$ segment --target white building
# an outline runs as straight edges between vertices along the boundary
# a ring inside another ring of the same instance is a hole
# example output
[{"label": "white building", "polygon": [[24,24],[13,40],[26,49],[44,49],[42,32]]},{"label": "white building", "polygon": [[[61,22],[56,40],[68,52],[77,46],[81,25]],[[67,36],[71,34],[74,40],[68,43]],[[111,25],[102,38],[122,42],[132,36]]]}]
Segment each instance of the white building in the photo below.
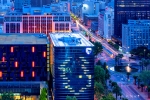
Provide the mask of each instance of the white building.
[{"label": "white building", "polygon": [[146,48],[150,49],[150,20],[128,20],[128,24],[123,24],[122,27],[122,46],[123,52],[128,52],[133,49],[138,47],[143,46],[148,47]]},{"label": "white building", "polygon": [[98,32],[100,36],[108,40],[110,40],[112,35],[114,34],[114,9],[109,7],[106,7],[104,12],[102,12],[99,14],[98,21],[98,25],[99,23],[98,28]]}]

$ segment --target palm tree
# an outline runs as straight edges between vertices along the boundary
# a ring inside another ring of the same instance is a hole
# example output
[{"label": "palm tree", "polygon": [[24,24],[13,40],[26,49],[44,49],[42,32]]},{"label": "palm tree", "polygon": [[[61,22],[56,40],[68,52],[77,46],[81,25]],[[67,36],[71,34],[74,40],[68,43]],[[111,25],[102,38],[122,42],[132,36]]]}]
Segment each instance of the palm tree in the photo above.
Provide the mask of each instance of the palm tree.
[{"label": "palm tree", "polygon": [[116,84],[113,88],[112,92],[113,90],[113,93],[117,94],[116,95],[116,100],[117,100],[117,97],[120,93],[121,95],[121,88],[117,85]]},{"label": "palm tree", "polygon": [[134,85],[136,85],[136,81],[138,77],[138,76],[135,75],[133,76],[134,80]]},{"label": "palm tree", "polygon": [[147,89],[148,91],[148,98],[150,98],[150,87],[149,85]]},{"label": "palm tree", "polygon": [[143,82],[140,86],[141,86],[141,92],[143,92],[143,89],[145,85],[144,84]]},{"label": "palm tree", "polygon": [[111,87],[113,87],[117,85],[117,83],[116,82],[112,82],[111,85]]}]

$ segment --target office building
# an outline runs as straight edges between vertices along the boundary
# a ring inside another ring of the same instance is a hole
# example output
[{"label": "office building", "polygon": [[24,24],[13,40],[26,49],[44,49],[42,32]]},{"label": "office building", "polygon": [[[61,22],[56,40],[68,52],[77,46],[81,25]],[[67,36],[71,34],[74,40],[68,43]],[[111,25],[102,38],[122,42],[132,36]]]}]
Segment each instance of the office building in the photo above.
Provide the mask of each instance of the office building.
[{"label": "office building", "polygon": [[31,5],[31,7],[42,7],[44,5],[50,5],[52,2],[52,0],[15,0],[14,2],[15,10],[22,10],[22,6],[25,5]]},{"label": "office building", "polygon": [[49,75],[49,40],[48,40],[46,35],[44,34],[15,34],[7,33],[9,34],[1,33],[0,36],[0,53],[1,51],[0,58],[0,93],[10,92],[14,93],[18,93],[17,96],[23,96],[24,99],[26,97],[22,95],[28,95],[36,99],[31,99],[33,100],[37,100],[39,95],[40,95],[40,90],[42,87],[41,85],[43,84],[43,88],[46,84],[45,82],[49,80],[48,73]]},{"label": "office building", "polygon": [[121,38],[122,32],[122,24],[127,24],[129,19],[132,20],[140,20],[145,19],[143,20],[150,19],[150,0],[115,0],[114,15],[114,36],[117,38]]},{"label": "office building", "polygon": [[52,90],[54,98],[54,100],[65,100],[67,95],[70,96],[77,96],[75,97],[79,100],[94,100],[94,59],[93,48],[93,44],[88,41],[82,34],[76,33],[57,33],[53,34],[50,34],[52,52],[50,54],[51,57],[50,60],[52,71],[53,83]]},{"label": "office building", "polygon": [[111,40],[111,38],[114,33],[114,9],[109,7],[107,7],[106,6],[105,11],[103,11],[99,14],[98,21],[98,34],[102,37],[107,40]]},{"label": "office building", "polygon": [[130,52],[130,50],[131,50],[138,47],[143,46],[148,47],[146,48],[150,49],[150,20],[130,20],[129,19],[128,24],[123,24],[122,27],[122,48],[124,52]]},{"label": "office building", "polygon": [[53,32],[71,32],[71,23],[70,14],[66,12],[65,13],[61,12],[57,12],[51,11],[51,10],[50,6],[43,6],[43,8],[33,8],[30,6],[24,6],[23,8],[23,12],[14,12],[16,11],[7,14],[7,15],[4,16],[4,33],[43,33],[47,34]]}]

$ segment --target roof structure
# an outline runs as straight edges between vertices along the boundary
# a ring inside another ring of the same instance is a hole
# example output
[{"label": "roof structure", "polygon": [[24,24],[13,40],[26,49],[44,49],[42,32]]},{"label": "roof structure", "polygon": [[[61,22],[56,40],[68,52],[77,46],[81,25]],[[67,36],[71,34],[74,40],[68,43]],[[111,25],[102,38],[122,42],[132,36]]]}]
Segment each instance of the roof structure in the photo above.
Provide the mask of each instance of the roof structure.
[{"label": "roof structure", "polygon": [[48,40],[46,35],[45,34],[37,33],[23,33],[25,34],[17,33],[0,33],[0,44],[48,44],[49,42],[49,40]]},{"label": "roof structure", "polygon": [[53,33],[55,34],[51,33],[49,34],[51,39],[54,46],[59,47],[85,47],[90,46],[88,47],[94,46],[91,42],[86,39],[81,33]]}]

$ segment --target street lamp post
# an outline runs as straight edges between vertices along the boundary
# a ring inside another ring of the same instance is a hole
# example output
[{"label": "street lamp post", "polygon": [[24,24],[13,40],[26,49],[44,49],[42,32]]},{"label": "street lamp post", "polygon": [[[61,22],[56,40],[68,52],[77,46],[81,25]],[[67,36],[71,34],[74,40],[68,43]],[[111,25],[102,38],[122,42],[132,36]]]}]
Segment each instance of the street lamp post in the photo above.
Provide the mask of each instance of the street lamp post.
[{"label": "street lamp post", "polygon": [[127,78],[128,82],[129,81],[129,77],[131,70],[130,65],[129,67],[129,63],[127,67],[126,66]]}]

